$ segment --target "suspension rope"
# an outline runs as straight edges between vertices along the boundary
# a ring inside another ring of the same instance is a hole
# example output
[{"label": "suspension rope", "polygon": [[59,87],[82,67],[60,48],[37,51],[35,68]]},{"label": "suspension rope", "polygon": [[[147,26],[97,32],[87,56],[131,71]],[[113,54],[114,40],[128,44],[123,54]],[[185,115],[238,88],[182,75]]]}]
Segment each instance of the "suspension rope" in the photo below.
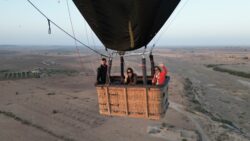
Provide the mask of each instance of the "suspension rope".
[{"label": "suspension rope", "polygon": [[147,50],[147,46],[144,47],[143,56]]},{"label": "suspension rope", "polygon": [[180,8],[174,16],[169,23],[168,25],[167,23],[165,30],[162,32],[160,34],[153,44],[151,49],[151,53],[152,52],[156,45],[156,44],[159,40],[166,32],[167,30],[168,32],[168,30],[176,18],[181,12],[187,4],[189,0],[186,0],[184,4],[183,4],[181,8],[179,3],[179,5],[178,5],[176,9],[179,7],[180,7]]},{"label": "suspension rope", "polygon": [[62,28],[46,16],[40,9],[29,0],[26,1],[32,5],[30,6],[32,6],[43,16],[48,20],[51,22],[49,23],[51,23],[67,35],[76,41],[81,44],[86,48],[87,48],[96,53],[102,56],[108,57],[108,56],[101,53],[93,49],[79,40],[77,39]]},{"label": "suspension rope", "polygon": [[[84,23],[84,30],[85,36],[87,40],[88,45],[91,46],[90,43],[91,45],[90,41],[91,43],[90,38],[89,36],[91,36],[91,34],[89,35],[88,25],[86,21]],[[92,47],[96,50],[97,50],[95,46],[93,45]],[[91,30],[90,32],[92,33]],[[102,56],[101,57],[102,59]]]},{"label": "suspension rope", "polygon": [[48,34],[51,34],[51,24],[49,19],[47,19],[48,21],[48,28],[49,26],[48,30]]},{"label": "suspension rope", "polygon": [[[76,38],[75,31],[73,25],[73,23],[70,10],[68,0],[66,0],[67,8],[70,22],[73,35],[74,38]],[[77,41],[75,39],[74,42],[76,49],[77,54],[79,58],[80,65],[84,68],[83,62],[81,58],[80,50],[77,45]]]},{"label": "suspension rope", "polygon": [[85,35],[86,36],[88,45],[90,46],[90,43],[88,35],[87,25],[85,24],[87,24],[86,21],[84,23]]},{"label": "suspension rope", "polygon": [[96,49],[96,45],[94,37],[94,35],[93,31],[90,31],[91,36],[90,34],[92,40],[94,49]]}]

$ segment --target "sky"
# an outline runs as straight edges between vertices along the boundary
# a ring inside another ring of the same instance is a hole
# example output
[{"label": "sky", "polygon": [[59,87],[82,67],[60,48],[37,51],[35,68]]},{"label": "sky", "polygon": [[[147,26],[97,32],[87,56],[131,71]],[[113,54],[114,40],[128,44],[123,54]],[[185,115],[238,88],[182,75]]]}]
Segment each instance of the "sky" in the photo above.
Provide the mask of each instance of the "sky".
[{"label": "sky", "polygon": [[[182,0],[172,15],[157,35],[149,44],[150,47],[154,43],[158,46],[180,47],[197,46],[221,46],[225,47],[244,46],[250,46],[250,0]],[[25,0],[0,0],[0,44],[31,45],[74,45],[74,41],[52,25],[52,34],[48,35],[48,21],[42,16]],[[67,7],[66,0],[30,0],[36,5],[52,20],[64,29],[70,33],[72,33]],[[90,46],[96,45],[101,45],[101,43],[89,27],[75,6],[72,0],[68,0],[72,17],[73,26],[75,31],[76,37],[84,43]]]}]

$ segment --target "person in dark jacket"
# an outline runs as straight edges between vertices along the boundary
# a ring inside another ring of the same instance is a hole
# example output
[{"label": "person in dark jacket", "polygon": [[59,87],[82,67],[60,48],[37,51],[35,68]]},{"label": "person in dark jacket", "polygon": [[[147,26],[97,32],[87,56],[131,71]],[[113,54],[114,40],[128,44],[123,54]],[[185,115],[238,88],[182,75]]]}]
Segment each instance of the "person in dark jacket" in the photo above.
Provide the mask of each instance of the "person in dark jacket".
[{"label": "person in dark jacket", "polygon": [[107,69],[108,69],[107,62],[105,58],[102,58],[101,63],[102,64],[98,67],[97,72],[97,79],[96,84],[105,84],[106,83]]},{"label": "person in dark jacket", "polygon": [[136,73],[134,73],[132,68],[127,68],[127,71],[125,75],[124,84],[132,85],[136,85],[137,81],[137,77]]}]

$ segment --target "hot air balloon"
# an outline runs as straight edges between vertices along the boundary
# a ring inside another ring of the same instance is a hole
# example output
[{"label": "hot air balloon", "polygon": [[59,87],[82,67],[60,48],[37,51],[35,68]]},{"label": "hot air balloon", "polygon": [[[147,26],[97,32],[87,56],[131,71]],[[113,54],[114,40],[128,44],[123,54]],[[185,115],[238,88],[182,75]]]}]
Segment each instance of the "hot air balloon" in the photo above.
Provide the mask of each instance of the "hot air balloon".
[{"label": "hot air balloon", "polygon": [[[123,78],[124,68],[124,62],[123,55],[125,51],[132,51],[146,46],[154,37],[171,15],[181,0],[73,0],[73,1],[80,12],[97,36],[106,48],[117,51],[122,52],[121,55],[121,78]],[[96,85],[98,96],[100,114],[145,118],[150,119],[160,119],[165,113],[169,105],[167,93],[168,91],[168,86],[169,76],[166,80],[165,85],[161,86],[154,86],[150,85],[152,77],[146,75],[146,61],[143,56],[142,63],[143,76],[139,80],[143,81],[142,85],[131,86],[123,85],[116,85],[111,83],[120,79],[116,76],[110,76],[110,72],[112,61],[110,58],[109,63],[110,65],[107,76],[109,77],[105,85]],[[153,74],[154,62],[152,53],[150,54],[151,68],[151,74]]]},{"label": "hot air balloon", "polygon": [[73,0],[75,4],[81,13],[92,29],[96,34],[105,47],[113,50],[122,51],[126,51],[135,50],[147,45],[152,39],[164,24],[170,16],[178,4],[180,0]]},{"label": "hot air balloon", "polygon": [[[176,8],[180,1],[181,0],[72,0],[91,28],[103,44],[106,49],[110,49],[118,52],[120,56],[121,68],[121,76],[112,76],[110,75],[112,63],[112,56],[109,56],[109,65],[107,75],[106,84],[96,84],[96,88],[98,95],[99,110],[101,114],[111,116],[115,115],[120,116],[134,117],[150,119],[159,119],[164,116],[169,104],[168,99],[168,83],[171,77],[167,76],[164,85],[158,86],[152,85],[151,80],[154,73],[154,59],[151,51],[149,56],[151,64],[151,76],[147,76],[146,67],[146,59],[143,52],[142,65],[142,74],[144,75],[138,77],[138,84],[133,86],[125,85],[118,82],[124,78],[124,59],[123,57],[126,51],[132,51],[146,46],[154,37],[171,15]],[[96,53],[103,55],[99,52],[91,48],[74,37],[64,30],[50,19],[29,0],[27,0],[34,8],[48,20],[49,28],[49,33],[51,32],[50,23],[51,23],[79,43],[90,49]]]}]

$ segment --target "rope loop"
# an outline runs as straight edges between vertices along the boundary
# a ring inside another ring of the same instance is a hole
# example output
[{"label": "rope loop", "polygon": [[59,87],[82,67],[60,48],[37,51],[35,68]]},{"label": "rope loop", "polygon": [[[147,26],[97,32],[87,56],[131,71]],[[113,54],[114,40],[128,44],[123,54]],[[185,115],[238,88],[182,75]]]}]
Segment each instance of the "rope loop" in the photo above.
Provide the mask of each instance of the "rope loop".
[{"label": "rope loop", "polygon": [[51,34],[51,23],[50,19],[47,19],[48,23],[48,34]]}]

